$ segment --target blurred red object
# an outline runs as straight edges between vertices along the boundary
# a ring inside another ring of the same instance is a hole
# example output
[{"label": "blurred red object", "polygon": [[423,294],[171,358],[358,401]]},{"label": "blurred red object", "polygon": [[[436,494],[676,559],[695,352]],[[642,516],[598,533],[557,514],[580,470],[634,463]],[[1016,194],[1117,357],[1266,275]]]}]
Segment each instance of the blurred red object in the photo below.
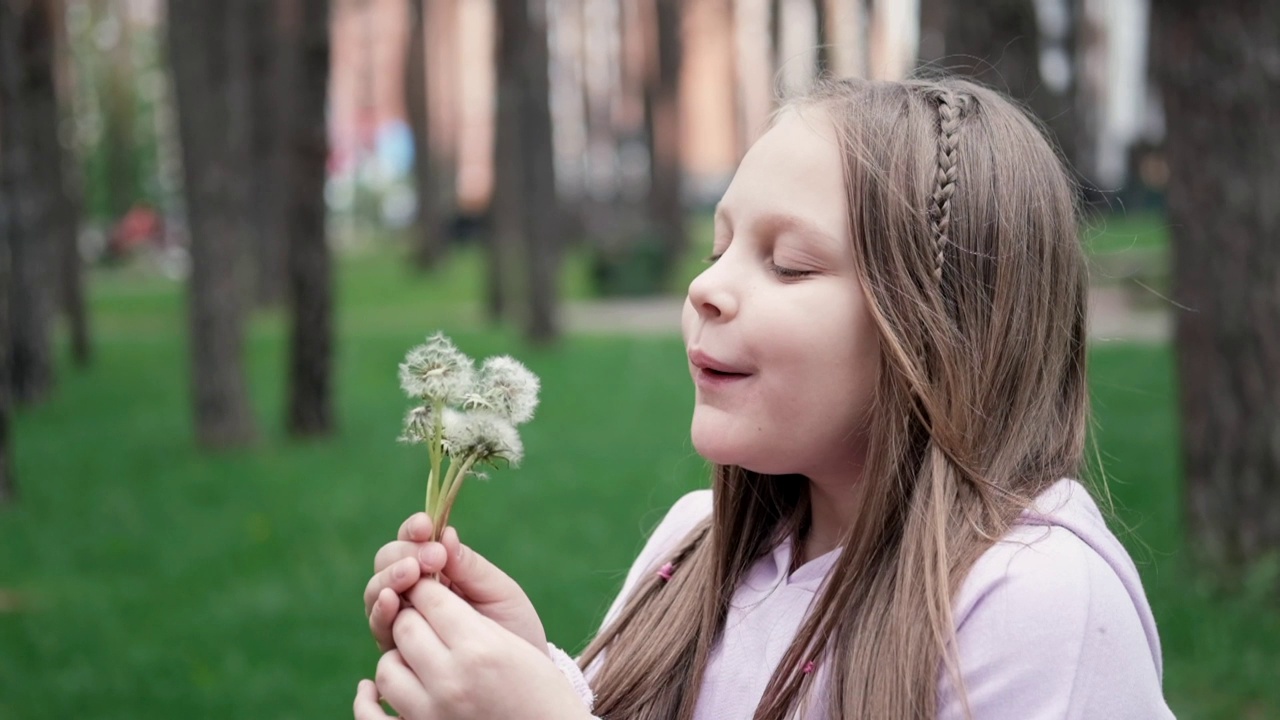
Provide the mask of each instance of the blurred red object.
[{"label": "blurred red object", "polygon": [[114,225],[109,236],[108,251],[112,257],[124,257],[141,248],[149,246],[159,248],[164,244],[164,224],[163,217],[151,207],[144,205],[135,205]]}]

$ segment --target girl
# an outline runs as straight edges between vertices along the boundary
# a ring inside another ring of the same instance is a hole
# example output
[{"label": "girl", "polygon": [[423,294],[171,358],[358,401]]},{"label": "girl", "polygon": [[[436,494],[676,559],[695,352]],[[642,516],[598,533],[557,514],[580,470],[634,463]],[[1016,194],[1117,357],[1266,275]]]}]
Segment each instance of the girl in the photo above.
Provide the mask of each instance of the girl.
[{"label": "girl", "polygon": [[[541,626],[519,587],[449,535],[448,549],[419,541],[430,528],[417,516],[381,551],[365,597],[371,626],[385,650],[375,683],[362,682],[354,705],[357,719],[383,718],[379,693],[406,718],[589,717],[587,709],[608,720],[843,718],[1167,718],[1156,629],[1134,565],[1079,482],[1086,430],[1086,282],[1071,181],[1051,146],[1027,115],[993,91],[958,79],[898,82],[839,81],[787,107],[747,154],[717,210],[712,265],[690,285],[682,323],[696,394],[691,431],[696,450],[714,464],[712,488],[683,497],[655,530],[581,663],[587,681],[554,648],[548,661]],[[457,594],[417,577],[442,569]]]}]

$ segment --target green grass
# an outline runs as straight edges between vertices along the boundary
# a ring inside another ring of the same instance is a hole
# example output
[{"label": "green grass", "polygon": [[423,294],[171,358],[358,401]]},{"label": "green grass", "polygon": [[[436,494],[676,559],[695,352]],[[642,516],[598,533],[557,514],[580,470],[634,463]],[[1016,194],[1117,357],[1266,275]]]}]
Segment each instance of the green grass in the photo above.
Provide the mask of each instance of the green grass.
[{"label": "green grass", "polygon": [[[480,265],[465,256],[435,279],[414,281],[388,254],[366,253],[344,259],[341,275],[337,380],[340,433],[330,442],[291,443],[279,431],[284,357],[280,317],[266,316],[254,322],[249,345],[251,385],[264,437],[254,449],[219,455],[200,454],[191,446],[181,288],[116,272],[97,276],[92,299],[99,330],[97,363],[85,373],[63,368],[53,401],[17,418],[15,446],[22,500],[0,512],[0,588],[21,599],[18,611],[0,611],[0,718],[347,718],[355,682],[371,673],[377,656],[364,624],[360,597],[375,551],[423,500],[425,457],[394,442],[405,405],[393,369],[405,350],[431,328],[443,327],[473,356],[513,351],[544,380],[543,406],[525,431],[526,465],[468,487],[454,517],[468,540],[521,581],[541,610],[550,636],[570,649],[582,646],[647,533],[675,497],[705,482],[706,468],[687,442],[689,392],[678,338],[575,337],[552,349],[528,349],[508,332],[477,330],[470,290]],[[1165,644],[1167,695],[1180,718],[1280,717],[1280,690],[1273,677],[1280,658],[1280,615],[1260,597],[1217,598],[1187,567],[1179,513],[1170,353],[1162,348],[1108,346],[1093,353],[1093,375],[1101,445],[1125,538],[1143,573]]]}]

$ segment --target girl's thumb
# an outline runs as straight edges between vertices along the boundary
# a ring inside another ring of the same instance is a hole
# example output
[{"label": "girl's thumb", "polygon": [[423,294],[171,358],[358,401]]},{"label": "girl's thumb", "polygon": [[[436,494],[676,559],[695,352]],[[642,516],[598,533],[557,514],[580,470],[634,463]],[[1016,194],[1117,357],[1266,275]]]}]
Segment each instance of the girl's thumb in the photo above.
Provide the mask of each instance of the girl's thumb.
[{"label": "girl's thumb", "polygon": [[474,604],[481,604],[497,602],[509,599],[512,595],[522,592],[516,582],[478,553],[461,543],[455,529],[450,527],[445,530],[441,540],[447,552],[447,560],[442,572],[450,581],[452,585]]}]

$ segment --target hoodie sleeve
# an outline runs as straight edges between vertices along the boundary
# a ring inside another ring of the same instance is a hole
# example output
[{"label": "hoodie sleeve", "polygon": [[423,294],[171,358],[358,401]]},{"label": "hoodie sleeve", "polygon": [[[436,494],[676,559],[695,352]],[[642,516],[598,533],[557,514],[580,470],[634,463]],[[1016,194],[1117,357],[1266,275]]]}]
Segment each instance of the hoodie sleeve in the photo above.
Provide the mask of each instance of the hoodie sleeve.
[{"label": "hoodie sleeve", "polygon": [[[1153,648],[1147,633],[1146,600],[1129,595],[1136,578],[1121,579],[1117,568],[1071,530],[1060,526],[1021,526],[989,550],[974,564],[954,604],[959,668],[971,717],[986,720],[1044,720],[1066,718],[1123,718],[1138,720],[1173,718],[1162,694],[1158,642]],[[956,720],[966,719],[965,706],[950,674],[944,667],[940,676],[939,719]]]}]

